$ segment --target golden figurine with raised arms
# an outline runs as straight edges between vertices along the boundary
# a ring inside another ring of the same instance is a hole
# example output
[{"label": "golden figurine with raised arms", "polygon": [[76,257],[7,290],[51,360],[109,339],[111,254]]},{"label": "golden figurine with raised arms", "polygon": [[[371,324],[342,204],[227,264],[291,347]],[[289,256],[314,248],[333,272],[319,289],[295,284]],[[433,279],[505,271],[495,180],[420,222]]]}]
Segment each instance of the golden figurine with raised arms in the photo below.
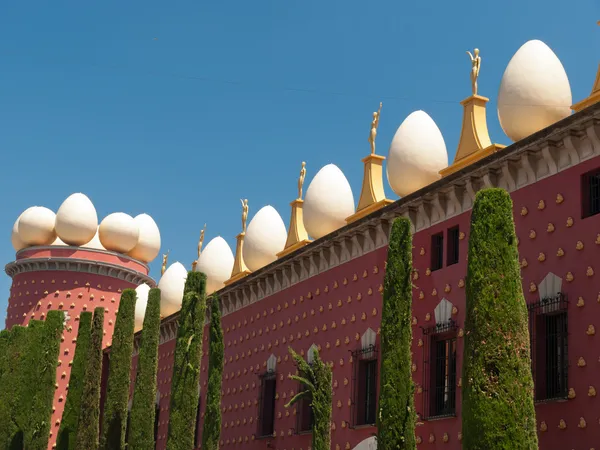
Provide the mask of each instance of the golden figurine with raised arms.
[{"label": "golden figurine with raised arms", "polygon": [[379,109],[377,112],[373,112],[373,119],[371,125],[370,134],[368,139],[370,144],[371,150],[371,155],[375,155],[375,143],[377,134],[377,130],[378,126],[382,107],[382,103],[380,101]]},{"label": "golden figurine with raised arms", "polygon": [[470,51],[466,52],[471,59],[472,66],[471,71],[471,77],[470,75],[472,86],[472,95],[477,95],[478,88],[477,83],[478,77],[480,72],[481,64],[481,58],[479,55],[479,49],[475,47],[473,55]]}]

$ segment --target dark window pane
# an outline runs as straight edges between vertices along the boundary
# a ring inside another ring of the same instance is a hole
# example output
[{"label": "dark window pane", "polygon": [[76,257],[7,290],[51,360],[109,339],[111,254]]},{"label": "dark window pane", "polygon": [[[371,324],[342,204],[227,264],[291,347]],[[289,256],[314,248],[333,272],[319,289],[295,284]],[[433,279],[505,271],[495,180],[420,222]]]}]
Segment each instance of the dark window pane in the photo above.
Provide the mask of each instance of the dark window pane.
[{"label": "dark window pane", "polygon": [[448,238],[447,261],[447,265],[452,265],[458,263],[459,259],[459,227],[453,227],[448,230]]},{"label": "dark window pane", "polygon": [[273,434],[274,429],[275,407],[276,383],[276,379],[274,374],[263,377],[262,384],[261,413],[259,430],[260,436],[268,436]]},{"label": "dark window pane", "polygon": [[440,269],[443,267],[443,233],[439,233],[432,236],[431,245],[431,269],[432,271]]},{"label": "dark window pane", "polygon": [[439,338],[433,341],[432,352],[432,359],[433,363],[431,381],[431,395],[430,416],[439,416],[452,415],[455,413],[456,381],[456,338],[452,337],[447,339]]}]

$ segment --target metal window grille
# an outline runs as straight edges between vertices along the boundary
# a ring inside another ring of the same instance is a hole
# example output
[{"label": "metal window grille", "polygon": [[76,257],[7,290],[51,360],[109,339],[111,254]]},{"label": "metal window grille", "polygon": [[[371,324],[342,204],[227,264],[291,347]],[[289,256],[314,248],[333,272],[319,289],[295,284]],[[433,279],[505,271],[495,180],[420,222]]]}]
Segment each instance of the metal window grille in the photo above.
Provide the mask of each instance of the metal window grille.
[{"label": "metal window grille", "polygon": [[431,269],[432,271],[440,269],[443,267],[443,233],[439,233],[432,236],[431,241],[431,249],[432,247],[431,256]]},{"label": "metal window grille", "polygon": [[600,171],[595,171],[582,176],[582,193],[583,213],[583,217],[588,217],[600,213]]},{"label": "metal window grille", "polygon": [[559,293],[552,297],[544,298],[537,302],[528,305],[532,369],[535,388],[535,401],[540,402],[558,399],[566,399],[568,392],[568,302],[566,295]]},{"label": "metal window grille", "polygon": [[274,430],[275,408],[276,384],[276,373],[273,371],[269,371],[260,375],[261,384],[259,404],[258,437],[268,437],[273,435]]},{"label": "metal window grille", "polygon": [[[296,434],[301,434],[308,433],[312,431],[313,418],[313,411],[311,405],[311,399],[306,397],[298,402],[298,413],[296,416]],[[298,393],[302,392],[306,390],[306,386],[302,384],[298,384]]]},{"label": "metal window grille", "polygon": [[376,423],[377,400],[377,390],[378,350],[376,346],[372,345],[364,349],[352,351],[352,355],[354,362],[354,367],[352,381],[351,421],[350,426],[353,428],[364,425],[372,425]]},{"label": "metal window grille", "polygon": [[459,226],[448,229],[448,238],[447,261],[447,265],[452,265],[458,263],[459,259]]},{"label": "metal window grille", "polygon": [[422,329],[424,338],[423,367],[423,410],[422,419],[428,419],[442,417],[454,416],[456,411],[456,390],[457,380],[456,369],[457,325],[452,319],[445,323],[437,324],[433,327]]}]

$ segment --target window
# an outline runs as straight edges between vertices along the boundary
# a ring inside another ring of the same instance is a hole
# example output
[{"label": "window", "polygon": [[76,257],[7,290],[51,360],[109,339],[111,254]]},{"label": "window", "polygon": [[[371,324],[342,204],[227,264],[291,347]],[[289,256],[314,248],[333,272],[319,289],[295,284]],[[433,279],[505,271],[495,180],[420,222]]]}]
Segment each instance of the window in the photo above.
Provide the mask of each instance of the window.
[{"label": "window", "polygon": [[275,407],[276,385],[276,375],[274,371],[269,371],[261,376],[260,407],[258,436],[263,437],[272,436],[274,431]]},{"label": "window", "polygon": [[600,170],[596,170],[588,173],[582,176],[582,217],[588,217],[600,213]]},{"label": "window", "polygon": [[354,400],[353,405],[353,426],[374,425],[376,422],[377,392],[377,370],[378,366],[377,353],[377,349],[373,344],[363,349],[353,352],[353,358],[356,362],[353,383]]},{"label": "window", "polygon": [[[311,397],[305,397],[298,403],[297,426],[297,433],[306,433],[312,431],[313,417],[313,413],[311,405]],[[306,386],[302,385],[299,385],[299,391],[297,392],[302,392],[306,390]]]},{"label": "window", "polygon": [[531,347],[532,372],[535,386],[535,398],[536,402],[567,398],[568,390],[567,378],[568,372],[568,325],[567,309],[568,303],[565,294],[559,293],[553,297],[545,298],[535,303],[528,305],[529,315],[529,327]]},{"label": "window", "polygon": [[459,227],[458,226],[448,229],[447,257],[447,266],[449,266],[458,263],[459,259]]},{"label": "window", "polygon": [[439,233],[432,236],[431,241],[431,270],[434,271],[443,268],[443,243],[444,239],[443,237],[443,233]]},{"label": "window", "polygon": [[429,359],[425,361],[424,380],[423,386],[424,390],[424,411],[423,418],[429,418],[451,416],[455,415],[456,403],[456,388],[457,380],[456,369],[457,327],[455,322],[451,320],[445,323],[438,324],[434,327],[423,330],[423,333],[429,348]]}]

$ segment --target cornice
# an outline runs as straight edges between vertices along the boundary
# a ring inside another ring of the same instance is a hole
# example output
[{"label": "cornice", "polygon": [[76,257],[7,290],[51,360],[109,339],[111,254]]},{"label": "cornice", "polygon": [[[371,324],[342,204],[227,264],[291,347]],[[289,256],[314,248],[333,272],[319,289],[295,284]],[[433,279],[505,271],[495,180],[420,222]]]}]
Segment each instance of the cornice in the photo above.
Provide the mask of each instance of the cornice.
[{"label": "cornice", "polygon": [[[436,182],[326,236],[311,243],[230,285],[218,291],[223,317],[307,279],[387,245],[391,224],[396,217],[404,216],[411,220],[413,234],[471,210],[477,190],[488,187],[499,187],[512,192],[568,169],[584,161],[600,155],[600,104],[586,109],[441,179]],[[177,318],[177,313],[163,320],[163,326],[174,337],[171,327]]]}]

